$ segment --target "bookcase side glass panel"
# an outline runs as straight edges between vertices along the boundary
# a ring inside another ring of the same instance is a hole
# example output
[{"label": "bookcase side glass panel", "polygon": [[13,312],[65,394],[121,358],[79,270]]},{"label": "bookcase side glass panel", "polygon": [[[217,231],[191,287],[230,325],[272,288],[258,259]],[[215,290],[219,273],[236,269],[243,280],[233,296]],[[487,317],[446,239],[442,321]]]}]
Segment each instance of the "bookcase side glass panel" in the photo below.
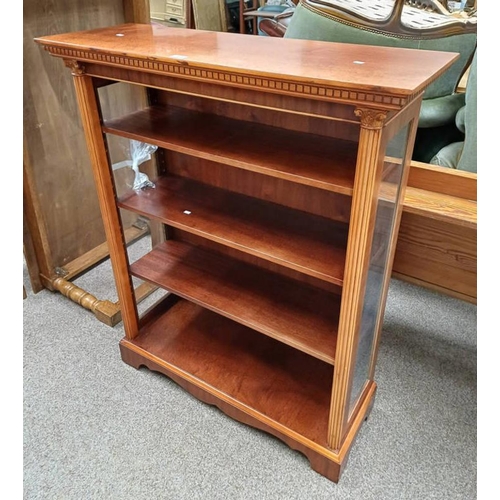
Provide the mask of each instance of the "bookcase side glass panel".
[{"label": "bookcase side glass panel", "polygon": [[404,162],[411,122],[400,129],[398,133],[389,140],[383,158],[382,175],[377,197],[377,205],[371,250],[359,330],[359,336],[349,399],[349,415],[352,414],[368,380],[377,327],[380,315],[384,309],[381,303],[384,293],[389,256],[391,255],[390,246],[396,220],[398,201],[400,197],[401,183],[404,170]]}]

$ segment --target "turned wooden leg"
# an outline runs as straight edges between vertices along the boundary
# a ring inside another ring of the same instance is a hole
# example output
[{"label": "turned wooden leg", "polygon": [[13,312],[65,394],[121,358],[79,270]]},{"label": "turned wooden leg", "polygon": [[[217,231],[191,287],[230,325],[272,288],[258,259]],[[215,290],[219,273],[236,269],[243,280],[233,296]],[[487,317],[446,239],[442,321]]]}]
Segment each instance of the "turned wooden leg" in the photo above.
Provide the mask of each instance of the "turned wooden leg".
[{"label": "turned wooden leg", "polygon": [[88,292],[71,282],[59,277],[52,281],[54,289],[58,291],[69,299],[94,313],[97,319],[109,326],[113,326],[121,321],[121,312],[118,305],[108,300],[100,300]]}]

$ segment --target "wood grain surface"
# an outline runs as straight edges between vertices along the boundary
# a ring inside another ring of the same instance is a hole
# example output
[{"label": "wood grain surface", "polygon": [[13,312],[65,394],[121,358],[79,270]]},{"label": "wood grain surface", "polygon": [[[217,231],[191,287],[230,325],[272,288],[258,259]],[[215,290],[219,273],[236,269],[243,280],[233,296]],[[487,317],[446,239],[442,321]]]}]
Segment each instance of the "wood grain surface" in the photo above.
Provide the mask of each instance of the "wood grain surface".
[{"label": "wood grain surface", "polygon": [[395,96],[411,96],[423,90],[433,79],[441,74],[458,58],[458,54],[443,52],[314,41],[286,39],[271,37],[243,37],[238,34],[197,30],[194,37],[192,30],[181,30],[156,24],[123,24],[94,30],[61,34],[38,38],[38,43],[102,54],[131,57],[143,60],[172,63],[202,69],[230,70],[234,74],[279,76],[281,80],[298,81],[311,84],[323,83],[357,91],[373,90]]},{"label": "wood grain surface", "polygon": [[344,194],[351,194],[355,169],[357,146],[354,142],[328,138],[312,134],[303,134],[274,127],[236,120],[214,115],[195,112],[180,108],[155,106],[112,120],[106,121],[103,130],[106,132],[157,145],[164,148],[271,176]]},{"label": "wood grain surface", "polygon": [[[74,0],[25,0],[24,5],[23,30],[23,122],[25,157],[30,166],[29,173],[32,190],[32,198],[36,203],[36,217],[29,226],[43,232],[44,246],[38,248],[40,270],[46,278],[50,278],[56,266],[60,268],[106,241],[105,234],[73,86],[71,75],[61,62],[54,59],[33,41],[36,37],[71,31],[86,30],[124,22],[124,7],[135,5],[136,11],[146,0],[92,0],[81,2]],[[139,108],[138,89],[120,88],[119,92],[108,90],[104,91],[103,107],[111,106],[123,114]],[[125,221],[128,226],[133,222],[125,215]]]},{"label": "wood grain surface", "polygon": [[187,301],[181,300],[162,315],[156,317],[143,327],[140,335],[134,340],[134,344],[162,360],[177,367],[232,398],[265,415],[322,446],[326,445],[326,434],[333,367],[287,346]]},{"label": "wood grain surface", "polygon": [[439,219],[434,220],[418,214],[408,213],[403,213],[397,244],[393,270],[396,277],[416,283],[471,302],[476,302],[477,296],[477,227],[469,227],[459,224],[451,224]]},{"label": "wood grain surface", "polygon": [[131,265],[131,272],[134,276],[157,285],[182,297],[321,359],[333,364],[335,355],[339,308],[339,297],[250,265],[185,243],[170,240],[157,246],[150,252]]},{"label": "wood grain surface", "polygon": [[165,223],[241,251],[330,282],[342,286],[347,240],[347,226],[333,221],[283,207],[275,203],[265,202],[185,179],[167,176],[156,181],[155,189],[150,189],[137,192],[132,191],[120,200],[120,207],[160,220]]}]

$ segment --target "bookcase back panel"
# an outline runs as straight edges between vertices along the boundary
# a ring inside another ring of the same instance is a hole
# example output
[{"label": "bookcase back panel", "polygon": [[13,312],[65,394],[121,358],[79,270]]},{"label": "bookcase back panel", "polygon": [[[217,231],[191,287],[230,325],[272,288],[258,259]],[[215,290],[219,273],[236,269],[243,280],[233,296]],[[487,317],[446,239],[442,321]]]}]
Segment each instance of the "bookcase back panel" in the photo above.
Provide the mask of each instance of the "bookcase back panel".
[{"label": "bookcase back panel", "polygon": [[233,168],[233,167],[171,151],[164,151],[166,168],[169,173],[189,178],[211,185],[264,200],[269,201],[341,222],[348,223],[350,214],[351,197],[336,193],[326,191],[309,186],[295,183],[282,179],[271,177],[254,172]]},{"label": "bookcase back panel", "polygon": [[[234,96],[229,97],[225,100],[218,100],[179,93],[159,90],[155,92],[154,101],[159,104],[175,106],[206,113],[211,113],[235,119],[268,125],[296,131],[320,135],[347,140],[358,141],[359,137],[359,124],[355,115],[353,106],[283,96],[273,96],[273,101],[269,101],[264,93],[258,92],[243,91],[239,89],[230,89],[229,94],[237,90]],[[258,147],[260,137],[248,138],[255,141],[255,146]],[[223,93],[227,96],[229,90],[225,89]],[[283,108],[279,107],[282,100]],[[290,112],[291,108],[297,112]],[[231,97],[237,102],[232,102]],[[275,103],[278,97],[278,105]]]},{"label": "bookcase back panel", "polygon": [[288,277],[317,288],[340,295],[343,292],[341,287],[323,280],[317,279],[302,273],[259,258],[237,250],[206,239],[176,228],[169,228],[169,237],[175,240],[181,241],[204,248],[241,261],[270,271],[282,276]]}]

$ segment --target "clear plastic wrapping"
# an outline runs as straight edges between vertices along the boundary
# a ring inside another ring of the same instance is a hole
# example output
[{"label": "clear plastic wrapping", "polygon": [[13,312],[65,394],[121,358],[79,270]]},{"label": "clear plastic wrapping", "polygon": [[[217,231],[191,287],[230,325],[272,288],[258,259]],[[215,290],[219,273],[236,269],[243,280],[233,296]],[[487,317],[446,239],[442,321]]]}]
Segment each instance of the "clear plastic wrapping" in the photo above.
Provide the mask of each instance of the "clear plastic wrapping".
[{"label": "clear plastic wrapping", "polygon": [[112,165],[114,170],[125,167],[130,167],[134,172],[134,181],[132,187],[134,190],[139,191],[146,188],[155,188],[155,185],[146,174],[140,171],[139,166],[143,163],[151,159],[153,153],[157,150],[157,146],[135,140],[130,140],[129,143],[128,159]]}]

